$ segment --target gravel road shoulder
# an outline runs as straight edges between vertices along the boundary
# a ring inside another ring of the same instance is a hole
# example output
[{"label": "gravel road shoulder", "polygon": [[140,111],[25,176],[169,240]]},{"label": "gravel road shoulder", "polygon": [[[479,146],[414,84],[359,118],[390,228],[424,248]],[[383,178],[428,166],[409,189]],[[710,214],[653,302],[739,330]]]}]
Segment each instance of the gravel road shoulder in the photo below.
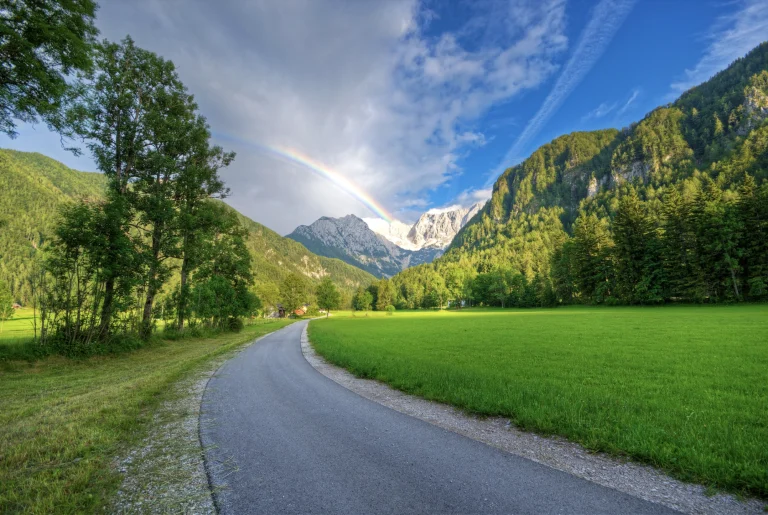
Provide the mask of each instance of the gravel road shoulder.
[{"label": "gravel road shoulder", "polygon": [[217,513],[212,497],[204,462],[204,454],[199,435],[201,407],[202,398],[210,377],[227,361],[246,348],[268,335],[264,335],[250,343],[215,358],[173,385],[167,400],[156,410],[147,436],[140,445],[115,458],[113,466],[123,475],[122,484],[107,510],[111,513],[135,513],[158,514],[176,513],[195,514],[213,514]]},{"label": "gravel road shoulder", "polygon": [[519,430],[503,418],[480,418],[468,415],[452,407],[403,393],[377,381],[358,378],[345,370],[329,363],[316,353],[309,341],[305,325],[301,340],[302,351],[306,359],[318,372],[363,397],[400,412],[511,453],[625,493],[687,513],[698,514],[764,514],[765,503],[754,499],[742,501],[731,495],[719,494],[708,496],[703,486],[683,483],[651,467],[633,463],[602,454],[590,453],[579,445],[559,438],[544,437]]}]

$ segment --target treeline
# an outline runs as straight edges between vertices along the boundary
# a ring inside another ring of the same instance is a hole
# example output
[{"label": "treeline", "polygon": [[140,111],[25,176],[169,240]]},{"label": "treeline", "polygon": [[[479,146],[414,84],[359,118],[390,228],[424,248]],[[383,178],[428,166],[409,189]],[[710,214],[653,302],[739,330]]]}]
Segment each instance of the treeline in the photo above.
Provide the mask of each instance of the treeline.
[{"label": "treeline", "polygon": [[[506,307],[544,307],[576,303],[599,304],[658,304],[674,302],[722,302],[763,301],[768,299],[768,182],[758,186],[752,176],[746,175],[737,190],[723,190],[707,176],[701,176],[701,186],[694,195],[684,196],[674,189],[657,202],[642,201],[632,185],[623,187],[614,217],[582,211],[575,221],[571,237],[558,227],[559,236],[552,244],[549,254],[549,261],[528,267],[521,259],[503,262],[477,261],[464,256],[456,260],[447,259],[407,270],[388,280],[379,280],[355,298],[364,298],[358,308],[384,309],[390,304],[399,309],[457,307],[478,305]],[[538,246],[535,237],[521,242],[519,258]],[[522,240],[532,235],[523,233]]]},{"label": "treeline", "polygon": [[[35,287],[41,314],[41,341],[53,340],[66,347],[84,346],[120,335],[138,334],[143,340],[150,337],[159,313],[169,326],[182,330],[190,319],[218,328],[237,328],[241,323],[240,318],[253,312],[259,303],[250,288],[252,282],[251,259],[244,242],[245,234],[235,215],[210,200],[229,193],[217,173],[234,159],[234,155],[210,144],[210,129],[169,61],[135,46],[130,37],[119,43],[104,42],[94,46],[94,69],[81,78],[65,107],[66,135],[84,142],[106,179],[106,198],[67,205],[62,211]],[[175,270],[179,275],[178,286],[159,309],[155,302]]]}]

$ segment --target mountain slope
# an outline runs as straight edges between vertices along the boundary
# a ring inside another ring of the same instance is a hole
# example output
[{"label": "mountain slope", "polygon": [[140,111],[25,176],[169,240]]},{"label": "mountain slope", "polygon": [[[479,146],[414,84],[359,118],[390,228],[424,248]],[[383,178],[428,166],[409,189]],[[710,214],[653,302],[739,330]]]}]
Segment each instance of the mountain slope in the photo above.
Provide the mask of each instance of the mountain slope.
[{"label": "mountain slope", "polygon": [[[40,154],[0,149],[0,219],[6,222],[0,231],[0,277],[9,283],[16,299],[24,301],[30,296],[26,282],[34,255],[52,233],[60,205],[81,198],[102,198],[105,184],[102,174],[75,171],[56,161]],[[341,261],[315,255],[299,243],[284,237],[238,213],[239,219],[248,232],[247,245],[252,256],[256,283],[278,285],[285,276],[294,271],[304,275],[314,284],[328,274],[339,288],[348,294],[360,286],[366,286],[374,280],[373,276]]]},{"label": "mountain slope", "polygon": [[106,183],[102,174],[75,171],[56,161],[37,153],[28,153],[9,150],[0,150],[0,220],[6,222],[0,231],[0,278],[6,281],[16,295],[25,290],[24,284],[29,272],[36,249],[43,245],[56,223],[58,206],[77,198],[100,198]]},{"label": "mountain slope", "polygon": [[703,173],[713,179],[722,190],[734,190],[746,171],[759,182],[768,177],[768,128],[765,123],[768,111],[768,43],[764,43],[707,82],[686,92],[675,102],[652,111],[641,121],[622,131],[610,130],[575,133],[560,137],[541,147],[522,163],[506,170],[495,182],[491,200],[472,221],[461,230],[442,259],[448,263],[468,259],[477,266],[509,260],[530,278],[535,274],[548,272],[550,257],[559,240],[564,239],[579,211],[610,218],[615,214],[619,196],[630,188],[637,190],[640,198],[649,202],[655,213],[661,214],[664,195],[674,190],[690,198],[701,188]]},{"label": "mountain slope", "polygon": [[391,276],[410,266],[431,261],[440,253],[440,249],[405,250],[372,231],[366,222],[352,214],[341,218],[322,217],[309,226],[300,226],[286,237],[301,243],[313,252],[323,256],[337,258],[379,277]]}]

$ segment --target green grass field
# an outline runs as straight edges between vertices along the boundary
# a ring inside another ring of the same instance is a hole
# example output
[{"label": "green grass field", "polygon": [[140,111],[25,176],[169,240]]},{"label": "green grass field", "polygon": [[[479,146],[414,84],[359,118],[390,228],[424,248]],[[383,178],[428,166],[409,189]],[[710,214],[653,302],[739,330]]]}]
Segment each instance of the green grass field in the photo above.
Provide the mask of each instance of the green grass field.
[{"label": "green grass field", "polygon": [[352,317],[341,315],[310,324],[310,338],[320,355],[362,377],[379,379],[403,391],[454,405],[472,413],[507,417],[524,429],[567,437],[593,450],[623,455],[664,469],[681,479],[768,499],[768,305],[635,308],[576,307],[547,310],[501,310],[449,312],[403,312]]},{"label": "green grass field", "polygon": [[287,320],[261,321],[248,326],[240,334],[226,333],[218,336],[158,343],[134,352],[113,356],[74,360],[53,356],[34,362],[0,361],[0,513],[72,513],[95,512],[107,503],[121,481],[111,462],[117,454],[142,438],[155,408],[165,399],[172,384],[212,359],[238,348],[257,337],[290,324]]},{"label": "green grass field", "polygon": [[34,336],[33,316],[34,312],[31,308],[23,308],[15,311],[13,318],[2,323],[2,330],[0,333],[0,345],[4,344],[19,343],[31,340]]}]

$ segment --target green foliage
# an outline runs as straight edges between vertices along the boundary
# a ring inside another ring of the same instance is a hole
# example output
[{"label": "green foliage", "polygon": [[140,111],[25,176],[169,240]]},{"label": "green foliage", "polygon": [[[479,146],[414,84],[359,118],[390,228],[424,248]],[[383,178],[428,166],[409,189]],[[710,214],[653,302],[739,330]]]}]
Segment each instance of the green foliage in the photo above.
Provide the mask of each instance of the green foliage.
[{"label": "green foliage", "polygon": [[369,311],[373,304],[373,297],[370,291],[361,287],[357,291],[353,297],[352,302],[352,306],[355,311]]},{"label": "green foliage", "polygon": [[58,209],[65,204],[82,199],[90,201],[103,198],[105,182],[103,174],[78,172],[70,169],[58,162],[39,154],[18,152],[10,150],[0,150],[0,218],[6,222],[0,233],[0,279],[5,280],[10,287],[15,299],[25,305],[31,303],[33,297],[29,282],[35,260],[41,256],[41,250],[52,237],[54,228],[58,220]]},{"label": "green foliage", "polygon": [[97,33],[93,22],[97,5],[93,0],[76,0],[64,2],[56,0],[0,0],[0,53],[3,57],[2,73],[0,73],[0,131],[11,136],[15,136],[16,121],[35,123],[40,117],[54,127],[60,127],[58,116],[62,99],[68,91],[67,77],[79,71],[88,71],[91,66],[91,46]]},{"label": "green foliage", "polygon": [[505,417],[522,429],[567,437],[591,450],[615,454],[659,467],[686,481],[694,481],[740,493],[768,497],[768,426],[765,422],[768,388],[765,365],[768,360],[768,306],[762,305],[648,308],[568,307],[555,310],[476,310],[400,313],[397,317],[335,318],[311,322],[308,333],[315,349],[331,362],[344,367],[359,376],[382,381],[408,393],[449,404],[480,416]]},{"label": "green foliage", "polygon": [[317,286],[315,292],[317,303],[319,308],[326,311],[326,315],[327,317],[332,309],[339,309],[341,302],[341,295],[334,284],[329,277],[325,277]]},{"label": "green foliage", "polygon": [[385,309],[387,313],[387,315],[391,316],[394,315],[394,314],[396,310],[395,306],[390,304],[391,305],[387,305]]},{"label": "green foliage", "polygon": [[0,335],[2,332],[6,321],[10,320],[14,316],[13,298],[9,288],[4,281],[0,280]]},{"label": "green foliage", "polygon": [[310,288],[309,282],[301,275],[297,273],[292,273],[284,278],[280,285],[280,300],[287,314],[290,314],[309,302]]}]

